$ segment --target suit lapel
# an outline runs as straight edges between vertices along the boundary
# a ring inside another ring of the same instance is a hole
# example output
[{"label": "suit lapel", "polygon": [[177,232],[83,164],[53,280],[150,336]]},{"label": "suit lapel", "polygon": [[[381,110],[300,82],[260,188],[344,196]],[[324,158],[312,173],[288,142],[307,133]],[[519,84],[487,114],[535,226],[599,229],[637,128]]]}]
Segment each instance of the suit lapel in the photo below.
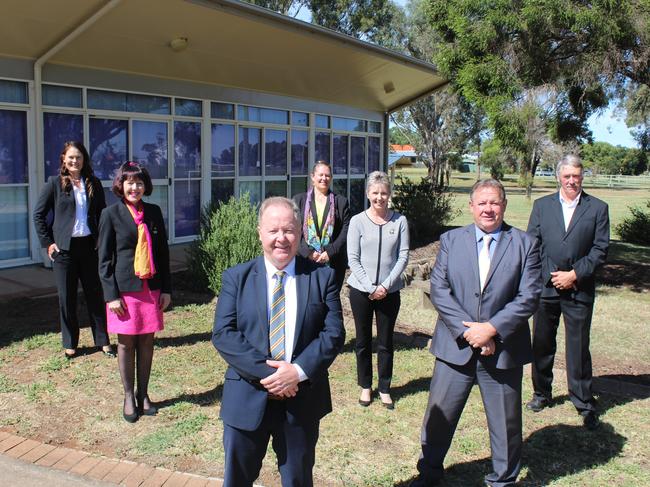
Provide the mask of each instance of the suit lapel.
[{"label": "suit lapel", "polygon": [[268,302],[267,304],[268,296],[266,270],[263,257],[258,257],[257,262],[253,271],[254,276],[253,276],[256,294],[259,298],[255,300],[257,304],[258,320],[261,325],[263,336],[268,349],[269,335]]},{"label": "suit lapel", "polygon": [[575,227],[579,219],[582,217],[589,207],[590,202],[589,200],[589,196],[583,192],[580,197],[580,199],[571,218],[569,226],[564,237],[565,239]]},{"label": "suit lapel", "polygon": [[492,257],[490,261],[490,268],[485,283],[485,287],[490,283],[491,278],[505,254],[507,249],[511,242],[512,238],[511,231],[510,232],[511,227],[504,223]]},{"label": "suit lapel", "polygon": [[307,306],[308,296],[310,284],[311,273],[306,272],[305,263],[302,258],[296,257],[296,277],[296,287],[297,307],[293,349],[295,353],[297,344],[297,343],[305,317]]},{"label": "suit lapel", "polygon": [[478,263],[478,258],[476,238],[476,232],[474,223],[465,227],[466,234],[465,243],[467,248],[466,250],[469,257],[468,260],[470,264],[473,280],[478,288],[480,288],[480,281]]},{"label": "suit lapel", "polygon": [[564,219],[562,208],[559,198],[559,193],[557,193],[552,197],[551,203],[552,213],[555,219],[559,229],[560,229],[561,235],[565,236],[566,234]]}]

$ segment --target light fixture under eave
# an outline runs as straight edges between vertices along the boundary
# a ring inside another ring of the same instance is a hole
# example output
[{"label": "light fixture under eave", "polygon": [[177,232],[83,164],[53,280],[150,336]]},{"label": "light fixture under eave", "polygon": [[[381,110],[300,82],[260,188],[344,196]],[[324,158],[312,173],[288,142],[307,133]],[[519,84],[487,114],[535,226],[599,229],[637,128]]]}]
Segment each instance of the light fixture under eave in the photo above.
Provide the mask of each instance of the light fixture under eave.
[{"label": "light fixture under eave", "polygon": [[174,52],[180,52],[186,49],[188,45],[188,38],[186,37],[176,37],[170,41],[169,46]]}]

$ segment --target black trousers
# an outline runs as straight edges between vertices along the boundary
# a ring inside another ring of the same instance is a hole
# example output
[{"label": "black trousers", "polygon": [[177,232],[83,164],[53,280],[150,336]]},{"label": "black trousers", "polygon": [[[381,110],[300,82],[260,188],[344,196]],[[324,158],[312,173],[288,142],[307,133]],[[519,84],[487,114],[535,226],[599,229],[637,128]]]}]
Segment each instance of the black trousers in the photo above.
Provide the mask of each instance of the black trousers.
[{"label": "black trousers", "polygon": [[372,326],[373,314],[376,318],[377,336],[378,390],[383,393],[389,393],[392,378],[394,349],[393,344],[393,334],[396,320],[400,307],[400,292],[389,293],[383,300],[369,300],[369,294],[350,287],[349,297],[355,324],[356,334],[355,353],[356,351],[358,385],[364,388],[372,388]]},{"label": "black trousers", "polygon": [[532,376],[535,395],[549,399],[552,397],[553,364],[556,351],[556,337],[561,314],[564,318],[566,350],[566,369],[570,399],[579,412],[595,410],[595,402],[592,392],[592,363],[589,348],[593,303],[587,303],[576,301],[570,298],[558,297],[560,298],[542,298],[538,310],[534,316],[533,323],[533,350],[534,360],[532,366]]},{"label": "black trousers", "polygon": [[104,346],[109,344],[109,338],[107,333],[105,309],[101,285],[98,274],[98,258],[93,236],[72,238],[69,251],[61,250],[53,262],[53,267],[59,300],[59,312],[63,347],[67,349],[74,349],[78,347],[79,337],[79,324],[77,313],[78,280],[81,281],[89,315],[94,342],[96,346]]}]

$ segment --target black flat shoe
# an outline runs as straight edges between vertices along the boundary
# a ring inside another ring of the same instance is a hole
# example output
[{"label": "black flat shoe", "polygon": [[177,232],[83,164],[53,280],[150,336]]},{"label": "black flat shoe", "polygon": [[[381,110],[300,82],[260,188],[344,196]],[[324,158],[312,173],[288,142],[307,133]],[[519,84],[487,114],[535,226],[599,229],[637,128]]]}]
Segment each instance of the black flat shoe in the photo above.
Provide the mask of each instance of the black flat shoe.
[{"label": "black flat shoe", "polygon": [[116,358],[117,356],[117,355],[114,349],[112,347],[107,350],[101,349],[103,350],[101,350],[104,356],[111,358]]},{"label": "black flat shoe", "polygon": [[384,407],[389,410],[393,410],[395,409],[394,402],[385,402],[381,401],[381,402],[383,406]]},{"label": "black flat shoe", "polygon": [[65,351],[64,352],[64,357],[68,360],[72,360],[72,359],[77,357],[77,352],[76,349],[73,353],[69,353]]},{"label": "black flat shoe", "polygon": [[[137,408],[134,408],[134,413],[128,414],[125,411],[123,406],[123,417],[126,422],[130,423],[134,423],[137,421],[139,416]],[[125,399],[125,403],[126,405],[126,401]]]},{"label": "black flat shoe", "polygon": [[366,401],[359,399],[358,402],[362,407],[368,407],[371,403],[372,401],[370,400]]},{"label": "black flat shoe", "polygon": [[150,408],[145,409],[143,405],[144,400],[138,402],[138,410],[140,414],[141,415],[150,416],[154,416],[158,413],[158,408],[154,405],[152,401],[149,399]]},{"label": "black flat shoe", "polygon": [[541,411],[550,405],[550,400],[544,397],[538,396],[534,396],[526,405],[527,409],[536,413]]}]

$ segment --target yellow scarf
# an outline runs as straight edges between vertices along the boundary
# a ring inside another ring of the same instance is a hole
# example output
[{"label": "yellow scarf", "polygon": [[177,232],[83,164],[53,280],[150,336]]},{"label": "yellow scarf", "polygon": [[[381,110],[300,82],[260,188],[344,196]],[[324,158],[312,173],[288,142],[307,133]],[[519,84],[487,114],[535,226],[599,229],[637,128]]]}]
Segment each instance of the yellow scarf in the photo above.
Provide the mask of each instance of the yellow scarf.
[{"label": "yellow scarf", "polygon": [[151,237],[147,226],[144,222],[144,206],[139,210],[126,201],[126,205],[130,212],[138,228],[138,239],[135,250],[134,265],[135,274],[141,279],[148,279],[153,277],[156,273],[152,250]]}]

